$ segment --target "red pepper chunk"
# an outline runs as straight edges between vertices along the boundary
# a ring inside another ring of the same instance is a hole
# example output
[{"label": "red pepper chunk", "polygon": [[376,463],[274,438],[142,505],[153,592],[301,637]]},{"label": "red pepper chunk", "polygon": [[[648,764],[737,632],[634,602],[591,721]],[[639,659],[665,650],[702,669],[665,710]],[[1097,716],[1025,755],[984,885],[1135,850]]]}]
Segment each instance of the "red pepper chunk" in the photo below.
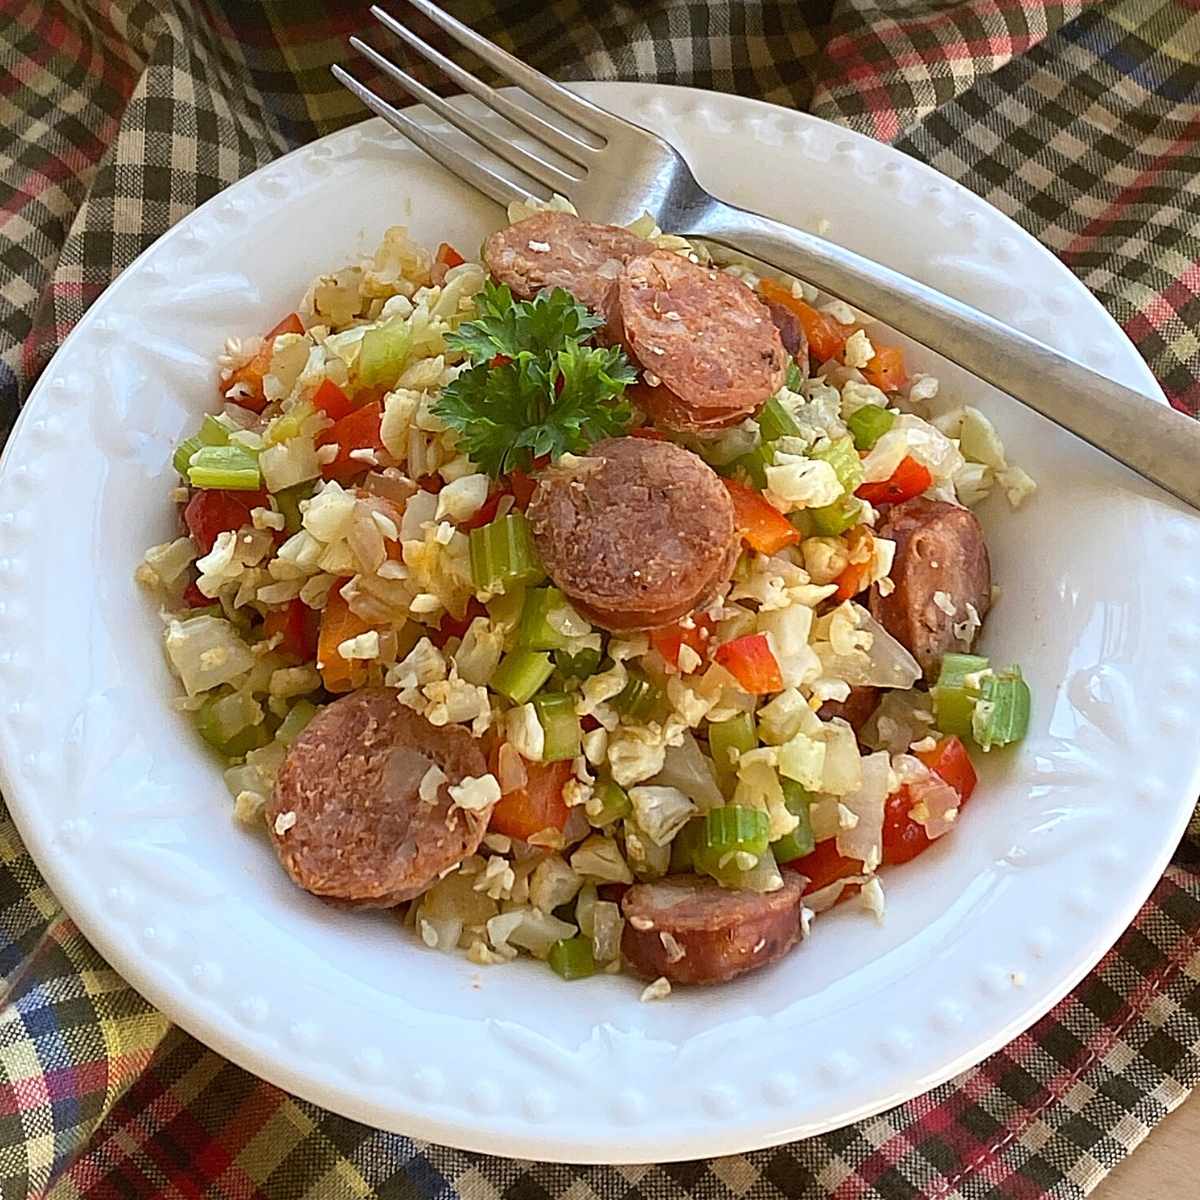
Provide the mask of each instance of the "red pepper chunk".
[{"label": "red pepper chunk", "polygon": [[336,443],[338,447],[337,457],[322,467],[322,477],[344,483],[372,468],[371,463],[350,456],[353,451],[367,449],[378,452],[384,449],[380,433],[382,414],[382,403],[375,401],[348,413],[318,437],[318,446]]},{"label": "red pepper chunk", "polygon": [[863,373],[869,382],[885,392],[897,392],[907,381],[903,352],[902,348],[893,346],[876,347],[876,353],[863,369]]},{"label": "red pepper chunk", "polygon": [[916,751],[916,757],[956,791],[964,803],[971,797],[977,783],[977,774],[964,744],[957,735],[948,735],[940,739],[931,750]]},{"label": "red pepper chunk", "polygon": [[283,607],[269,611],[264,618],[263,633],[268,640],[278,634],[283,635],[276,649],[305,661],[315,658],[318,644],[318,614],[297,597]]},{"label": "red pepper chunk", "polygon": [[250,510],[256,507],[269,507],[269,499],[265,491],[243,491],[216,489],[198,489],[193,493],[184,510],[183,517],[186,526],[202,555],[211,551],[220,533],[235,530],[250,523]]},{"label": "red pepper chunk", "polygon": [[764,634],[752,634],[735,639],[717,648],[715,656],[716,661],[733,675],[745,691],[752,694],[764,694],[782,690],[783,682],[779,666]]},{"label": "red pepper chunk", "polygon": [[800,533],[779,510],[772,505],[757,491],[735,480],[722,479],[733,504],[735,528],[750,547],[760,553],[771,554],[800,541]]},{"label": "red pepper chunk", "polygon": [[787,864],[810,880],[805,888],[805,894],[819,890],[840,879],[863,874],[864,866],[862,861],[849,858],[838,853],[835,838],[831,837],[816,844],[812,852]]},{"label": "red pepper chunk", "polygon": [[463,617],[457,619],[448,613],[442,617],[438,629],[429,635],[432,643],[441,650],[451,638],[463,638],[471,624],[477,617],[487,617],[487,610],[475,597],[471,597]]},{"label": "red pepper chunk", "polygon": [[857,488],[855,494],[873,505],[901,503],[926,491],[932,484],[932,476],[926,467],[910,456],[905,456],[891,477],[885,481],[864,483]]},{"label": "red pepper chunk", "polygon": [[276,337],[285,334],[305,334],[305,329],[303,323],[298,313],[292,312],[285,317],[265,335],[265,340],[269,342]]},{"label": "red pepper chunk", "polygon": [[322,381],[313,398],[313,404],[332,420],[336,422],[348,415],[354,408],[353,402],[347,394],[337,385],[332,381],[327,379]]},{"label": "red pepper chunk", "polygon": [[680,651],[685,644],[703,658],[707,657],[714,623],[707,614],[695,613],[689,618],[690,626],[685,627],[682,623],[650,631],[649,638],[652,646],[670,666],[678,668]]},{"label": "red pepper chunk", "polygon": [[[923,781],[903,784],[900,789],[886,799],[882,839],[884,865],[894,865],[910,861],[933,844],[923,825],[909,814],[922,799]],[[917,752],[917,756],[929,769],[958,794],[960,805],[965,805],[976,785],[977,776],[965,747],[958,737],[953,735],[941,738],[933,749]]]},{"label": "red pepper chunk", "polygon": [[452,246],[448,243],[442,242],[437,249],[435,260],[448,268],[452,268],[462,264],[467,260]]},{"label": "red pepper chunk", "polygon": [[563,799],[563,790],[572,775],[572,766],[569,759],[547,764],[526,762],[527,782],[524,788],[504,794],[494,807],[488,825],[489,831],[525,840],[544,830],[562,831],[571,812]]},{"label": "red pepper chunk", "polygon": [[759,295],[766,301],[786,308],[797,317],[805,334],[814,366],[842,356],[852,328],[841,324],[799,298],[793,296],[790,289],[771,279],[765,278],[758,283]]}]

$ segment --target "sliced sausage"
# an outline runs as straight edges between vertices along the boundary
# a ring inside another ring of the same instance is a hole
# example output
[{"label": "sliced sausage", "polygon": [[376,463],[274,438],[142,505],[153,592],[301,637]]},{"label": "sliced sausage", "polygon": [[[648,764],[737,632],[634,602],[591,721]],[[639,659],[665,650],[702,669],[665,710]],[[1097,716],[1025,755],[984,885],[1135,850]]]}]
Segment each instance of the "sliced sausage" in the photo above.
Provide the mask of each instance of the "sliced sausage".
[{"label": "sliced sausage", "polygon": [[[453,805],[448,786],[488,772],[479,743],[461,727],[437,727],[401,703],[393,689],[375,688],[352,693],[322,708],[293,743],[281,767],[267,812],[269,829],[282,865],[298,885],[319,896],[350,902],[360,907],[390,907],[419,895],[443,873],[477,850],[491,811],[470,812]],[[421,783],[434,765],[445,775],[430,800],[421,799]]]},{"label": "sliced sausage", "polygon": [[[929,683],[936,680],[944,653],[968,651],[975,637],[968,604],[981,622],[991,603],[991,575],[989,558],[981,526],[972,511],[949,503],[917,497],[890,508],[877,533],[897,543],[891,577],[895,591],[884,597],[876,585],[870,593],[869,608],[877,620],[914,655]],[[955,632],[955,626],[971,636],[964,637]]]},{"label": "sliced sausage", "polygon": [[562,287],[584,305],[599,312],[626,259],[653,251],[653,244],[617,226],[589,223],[567,212],[540,212],[490,235],[484,243],[483,258],[491,273],[521,299],[531,299],[544,287]]},{"label": "sliced sausage", "polygon": [[709,601],[731,574],[738,552],[731,499],[717,474],[696,455],[672,442],[628,437],[597,442],[584,458],[568,459],[543,473],[527,510],[536,544],[549,576],[580,611],[603,628],[615,631],[652,628],[670,624]]},{"label": "sliced sausage", "polygon": [[683,431],[702,431],[730,426],[753,414],[783,383],[789,358],[768,309],[745,284],[726,272],[699,265],[671,252],[658,251],[628,259],[608,300],[609,336],[623,344],[645,371],[657,399],[650,415],[660,424]]},{"label": "sliced sausage", "polygon": [[712,879],[696,875],[670,876],[656,882],[636,884],[623,896],[622,909],[625,920],[621,948],[626,965],[636,974],[650,980],[665,976],[673,984],[703,984],[723,982],[777,960],[800,939],[803,877],[784,868],[782,889],[765,894],[725,889]]},{"label": "sliced sausage", "polygon": [[819,719],[827,721],[836,718],[844,719],[857,734],[872,715],[879,703],[880,696],[878,688],[871,686],[851,687],[847,700],[841,701],[830,700],[825,702],[818,711]]},{"label": "sliced sausage", "polygon": [[797,315],[786,306],[767,300],[764,302],[778,331],[786,351],[798,364],[806,376],[810,367],[807,337],[803,327]]}]

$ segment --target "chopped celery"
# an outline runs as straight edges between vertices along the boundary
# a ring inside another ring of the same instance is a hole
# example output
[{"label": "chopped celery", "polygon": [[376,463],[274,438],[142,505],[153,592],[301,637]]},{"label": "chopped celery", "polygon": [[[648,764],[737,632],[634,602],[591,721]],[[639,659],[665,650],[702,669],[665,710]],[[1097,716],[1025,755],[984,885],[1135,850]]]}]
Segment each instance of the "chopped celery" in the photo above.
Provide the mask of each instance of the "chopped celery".
[{"label": "chopped celery", "polygon": [[187,476],[192,456],[202,448],[204,444],[197,435],[193,435],[180,443],[175,450],[173,458],[173,466],[180,475]]},{"label": "chopped celery", "polygon": [[821,536],[837,536],[846,532],[859,521],[862,511],[862,502],[848,492],[830,505],[804,510],[810,519],[813,532]]},{"label": "chopped celery", "polygon": [[594,795],[599,802],[599,807],[596,812],[588,814],[589,822],[595,827],[599,828],[630,815],[633,808],[627,792],[612,780],[602,780],[596,784]]},{"label": "chopped celery", "polygon": [[505,631],[511,631],[519,626],[522,614],[526,592],[524,588],[515,586],[490,599],[486,605],[489,617],[493,624]]},{"label": "chopped celery", "polygon": [[211,414],[206,414],[203,420],[197,436],[200,442],[206,446],[219,446],[228,445],[230,440],[230,430]]},{"label": "chopped celery", "polygon": [[752,450],[735,460],[733,467],[743,469],[754,486],[760,490],[766,489],[766,467],[774,465],[774,452],[771,446],[765,443],[761,443]]},{"label": "chopped celery", "polygon": [[268,445],[281,444],[301,435],[305,423],[314,416],[316,410],[311,401],[305,400],[273,419],[267,428],[265,440]]},{"label": "chopped celery", "polygon": [[469,543],[472,579],[476,589],[484,591],[506,590],[514,584],[534,584],[544,579],[545,573],[534,545],[529,525],[524,514],[513,512],[486,525],[471,531]]},{"label": "chopped celery", "polygon": [[709,747],[719,781],[727,791],[736,782],[737,770],[737,760],[740,755],[756,748],[759,742],[753,714],[741,713],[724,721],[710,724],[708,730]]},{"label": "chopped celery", "polygon": [[362,386],[393,385],[403,369],[411,341],[411,334],[406,318],[395,317],[383,325],[369,330],[362,336],[356,367],[357,382]]},{"label": "chopped celery", "polygon": [[968,677],[974,677],[989,669],[988,658],[967,654],[947,653],[943,658],[938,680],[931,690],[936,725],[941,732],[965,737],[971,734],[975,703],[979,696],[979,688],[968,683]]},{"label": "chopped celery", "polygon": [[569,637],[554,629],[547,619],[549,613],[565,604],[563,594],[555,587],[533,588],[526,592],[518,636],[517,645],[523,648],[539,650],[561,650],[569,644]]},{"label": "chopped celery", "polygon": [[788,520],[800,534],[802,538],[806,538],[817,535],[816,525],[812,515],[813,510],[807,509],[802,509],[788,514]]},{"label": "chopped celery", "polygon": [[557,669],[565,679],[585,679],[598,672],[602,659],[602,652],[597,649],[586,647],[573,654],[561,649],[554,651],[554,659]]},{"label": "chopped celery", "polygon": [[801,389],[805,381],[806,375],[801,370],[797,363],[793,360],[789,364],[786,378],[784,386],[790,391],[797,392]]},{"label": "chopped celery", "polygon": [[262,709],[250,696],[242,692],[229,692],[223,695],[210,695],[193,715],[196,727],[202,738],[217,750],[228,757],[237,757],[262,746],[270,739],[269,730],[261,723]]},{"label": "chopped celery", "polygon": [[863,467],[852,437],[845,436],[832,441],[822,448],[810,451],[810,457],[829,463],[846,493],[852,493],[862,484],[864,477]]},{"label": "chopped celery", "polygon": [[794,830],[771,844],[777,862],[786,864],[810,854],[815,846],[809,813],[810,802],[816,797],[794,781],[784,778],[781,782],[787,811],[799,818],[799,823]]},{"label": "chopped celery", "polygon": [[278,728],[275,735],[276,739],[285,746],[289,746],[304,729],[317,711],[316,707],[311,701],[300,699],[291,707]]},{"label": "chopped celery", "polygon": [[983,751],[1020,740],[1026,734],[1030,715],[1031,695],[1018,667],[1014,665],[1006,670],[986,675],[980,680],[980,697],[975,706],[971,725],[973,738]]},{"label": "chopped celery", "polygon": [[639,671],[631,670],[625,687],[612,701],[613,707],[622,715],[634,720],[649,721],[658,718],[662,713],[665,699],[662,689],[648,679]]},{"label": "chopped celery", "polygon": [[302,526],[302,514],[299,507],[300,502],[311,498],[315,490],[317,480],[310,480],[279,491],[272,494],[277,509],[285,516],[285,530],[289,535],[299,532]]},{"label": "chopped celery", "polygon": [[187,472],[190,483],[197,488],[240,490],[259,490],[262,486],[257,454],[247,448],[236,445],[204,446],[191,457],[191,463]]},{"label": "chopped celery", "polygon": [[573,698],[561,692],[549,692],[534,696],[533,703],[544,734],[543,762],[550,762],[573,759],[580,753],[581,735],[580,723],[575,711]]},{"label": "chopped celery", "polygon": [[595,975],[596,969],[592,939],[581,935],[577,935],[571,938],[561,939],[553,944],[547,956],[548,964],[559,976],[568,981]]},{"label": "chopped celery", "polygon": [[689,873],[696,869],[695,856],[706,823],[703,817],[696,817],[686,823],[671,842],[670,847],[671,853],[669,874]]},{"label": "chopped celery", "polygon": [[505,657],[491,679],[490,685],[493,690],[519,704],[527,703],[550,677],[554,668],[548,654],[524,650],[514,650]]},{"label": "chopped celery", "polygon": [[767,400],[759,414],[758,422],[763,442],[772,442],[784,436],[799,436],[803,431],[791,413],[776,395]]},{"label": "chopped celery", "polygon": [[846,420],[846,424],[853,437],[855,447],[859,450],[871,450],[881,436],[892,428],[896,419],[895,415],[882,406],[874,404],[865,404],[850,415]]},{"label": "chopped celery", "polygon": [[694,860],[698,870],[719,878],[721,873],[731,867],[735,870],[749,870],[756,864],[738,856],[747,856],[755,860],[768,849],[769,819],[765,810],[741,805],[728,804],[708,811],[704,818],[704,823],[694,854]]},{"label": "chopped celery", "polygon": [[778,889],[781,883],[781,877],[776,858],[769,846],[758,858],[753,867],[744,870],[739,868],[732,862],[716,872],[709,872],[721,885],[729,889],[765,893]]}]

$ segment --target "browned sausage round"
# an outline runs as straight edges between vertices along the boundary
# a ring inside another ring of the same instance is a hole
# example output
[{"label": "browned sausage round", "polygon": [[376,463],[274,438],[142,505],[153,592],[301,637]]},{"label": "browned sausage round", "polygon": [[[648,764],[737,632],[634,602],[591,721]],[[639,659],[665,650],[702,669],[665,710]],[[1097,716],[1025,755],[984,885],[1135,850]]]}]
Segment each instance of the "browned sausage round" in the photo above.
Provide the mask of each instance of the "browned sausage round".
[{"label": "browned sausage round", "polygon": [[[392,689],[376,688],[352,693],[321,709],[292,744],[280,770],[267,812],[268,824],[281,862],[296,884],[315,894],[365,907],[390,907],[416,896],[479,847],[491,812],[472,813],[453,805],[448,786],[488,772],[479,743],[461,727],[436,727],[401,703]],[[446,775],[432,800],[421,800],[420,785],[430,767],[437,766]]]},{"label": "browned sausage round", "polygon": [[858,733],[874,712],[879,702],[879,689],[872,686],[859,686],[851,688],[847,699],[843,701],[830,700],[825,702],[818,711],[819,718],[824,720],[842,717],[852,728]]},{"label": "browned sausage round", "polygon": [[784,887],[766,894],[724,889],[712,879],[695,875],[670,876],[659,881],[633,885],[621,900],[625,923],[621,945],[624,961],[635,974],[651,980],[663,977],[677,984],[705,984],[722,982],[777,960],[799,940],[803,881],[795,872],[783,869]]},{"label": "browned sausage round", "polygon": [[769,311],[747,286],[729,274],[662,250],[627,260],[608,302],[609,335],[622,343],[646,371],[654,400],[651,414],[659,424],[684,431],[700,431],[732,425],[752,414],[783,384],[789,359]]},{"label": "browned sausage round", "polygon": [[670,624],[706,602],[729,577],[738,554],[730,496],[717,475],[695,454],[670,442],[625,436],[596,443],[584,458],[544,471],[528,509],[534,539],[548,574],[579,611],[604,628],[615,631],[652,628]]},{"label": "browned sausage round", "polygon": [[483,258],[490,271],[519,298],[530,299],[545,287],[563,287],[585,306],[599,311],[625,260],[653,249],[653,244],[617,226],[594,224],[564,212],[540,212],[490,235],[484,243]]},{"label": "browned sausage round", "polygon": [[981,622],[991,604],[991,578],[989,558],[981,527],[972,511],[946,502],[917,497],[891,508],[878,530],[879,536],[895,540],[896,548],[891,577],[896,588],[889,596],[880,595],[877,584],[870,593],[869,608],[877,620],[914,655],[928,682],[936,680],[943,655],[949,651],[961,652],[970,650],[971,640],[957,636],[953,627],[969,621],[968,604],[972,605]]}]

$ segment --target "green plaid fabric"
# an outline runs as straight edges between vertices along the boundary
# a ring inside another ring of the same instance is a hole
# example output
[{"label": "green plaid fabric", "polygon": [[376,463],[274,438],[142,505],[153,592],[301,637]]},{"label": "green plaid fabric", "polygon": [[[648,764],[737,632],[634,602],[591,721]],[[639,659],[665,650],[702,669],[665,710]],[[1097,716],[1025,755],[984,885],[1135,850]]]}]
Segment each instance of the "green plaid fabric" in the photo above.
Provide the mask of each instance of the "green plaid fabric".
[{"label": "green plaid fabric", "polygon": [[[1200,1079],[1200,825],[1195,823],[1146,908],[1098,968],[1049,1016],[978,1068],[889,1113],[808,1142],[716,1161],[626,1168],[578,1168],[497,1160],[385,1135],[298,1101],[233,1067],[170,1026],[104,964],[59,909],[6,818],[0,826],[0,1196],[75,1197],[465,1197],[471,1200],[648,1200],[798,1197],[1060,1198],[1084,1196]],[[984,196],[1056,251],[1109,308],[1181,410],[1200,411],[1200,12],[1195,0],[800,0],[458,0],[451,9],[504,46],[562,78],[640,79],[689,84],[795,105],[895,144]],[[11,0],[0,8],[0,424],[6,431],[48,356],[113,277],[164,230],[222,187],[287,150],[364,115],[327,73],[345,55],[345,36],[367,24],[358,6],[311,0]]]}]

